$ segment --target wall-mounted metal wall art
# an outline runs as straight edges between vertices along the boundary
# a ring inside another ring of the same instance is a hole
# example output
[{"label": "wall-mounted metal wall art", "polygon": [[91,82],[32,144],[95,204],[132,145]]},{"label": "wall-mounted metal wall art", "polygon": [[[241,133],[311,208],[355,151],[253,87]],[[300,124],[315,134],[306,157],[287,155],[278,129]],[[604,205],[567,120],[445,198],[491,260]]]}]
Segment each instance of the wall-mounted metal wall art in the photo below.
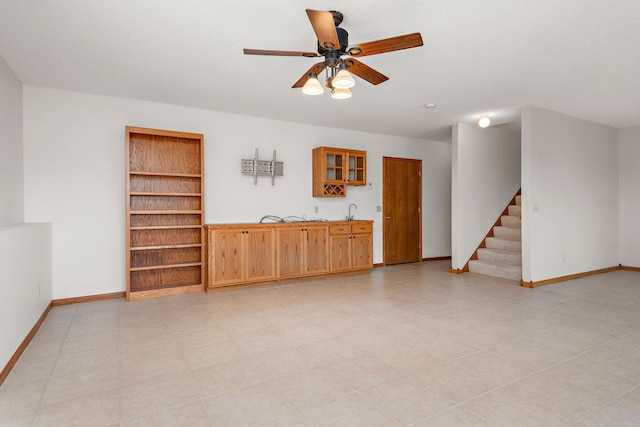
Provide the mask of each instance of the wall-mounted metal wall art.
[{"label": "wall-mounted metal wall art", "polygon": [[254,175],[254,185],[257,185],[257,176],[271,176],[271,185],[275,185],[275,176],[283,176],[283,162],[276,161],[276,150],[273,150],[273,160],[258,160],[258,150],[256,147],[255,151],[255,155],[254,159],[242,159],[241,164],[241,168],[242,174],[250,175]]}]

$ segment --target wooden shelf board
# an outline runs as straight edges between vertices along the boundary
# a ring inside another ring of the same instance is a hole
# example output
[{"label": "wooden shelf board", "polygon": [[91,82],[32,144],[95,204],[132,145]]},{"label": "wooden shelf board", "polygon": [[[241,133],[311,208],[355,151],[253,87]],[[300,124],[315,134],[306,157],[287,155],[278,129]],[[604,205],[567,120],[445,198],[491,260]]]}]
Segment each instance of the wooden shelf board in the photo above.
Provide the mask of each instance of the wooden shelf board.
[{"label": "wooden shelf board", "polygon": [[185,248],[198,247],[202,247],[202,244],[198,243],[192,244],[185,244],[163,245],[145,246],[131,247],[130,250],[133,251],[155,250],[158,249],[176,249]]},{"label": "wooden shelf board", "polygon": [[200,197],[203,195],[200,193],[177,193],[157,192],[130,192],[130,196],[156,196],[179,197]]},{"label": "wooden shelf board", "polygon": [[169,214],[173,215],[178,214],[202,214],[202,210],[150,210],[148,211],[130,211],[130,215],[154,215]]},{"label": "wooden shelf board", "polygon": [[160,265],[153,266],[137,267],[132,267],[131,266],[130,271],[136,271],[155,270],[162,269],[177,268],[197,266],[201,266],[202,264],[201,262],[197,262],[195,263],[174,264]]},{"label": "wooden shelf board", "polygon": [[200,174],[194,174],[174,173],[152,172],[134,171],[130,171],[129,173],[130,175],[153,176],[179,177],[197,178],[201,178],[203,176]]},{"label": "wooden shelf board", "polygon": [[134,226],[130,227],[130,230],[157,230],[180,229],[197,229],[202,228],[202,225],[198,224],[199,225],[178,225],[156,226]]}]

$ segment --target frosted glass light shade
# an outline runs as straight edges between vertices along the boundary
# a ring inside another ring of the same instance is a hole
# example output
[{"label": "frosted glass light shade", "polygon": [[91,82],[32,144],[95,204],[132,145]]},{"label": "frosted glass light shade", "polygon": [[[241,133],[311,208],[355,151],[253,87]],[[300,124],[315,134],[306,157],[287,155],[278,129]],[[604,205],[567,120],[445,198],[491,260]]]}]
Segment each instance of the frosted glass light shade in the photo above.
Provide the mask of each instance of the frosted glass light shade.
[{"label": "frosted glass light shade", "polygon": [[315,74],[312,73],[303,87],[302,90],[303,93],[309,95],[319,95],[324,92],[324,88],[319,82]]},{"label": "frosted glass light shade", "polygon": [[352,94],[350,90],[346,88],[334,88],[331,92],[331,97],[334,99],[346,99],[351,98]]},{"label": "frosted glass light shade", "polygon": [[490,118],[486,116],[483,116],[479,119],[478,124],[481,128],[485,128],[489,126],[491,122]]},{"label": "frosted glass light shade", "polygon": [[355,85],[355,81],[349,72],[345,69],[340,69],[333,79],[332,84],[334,88],[345,89],[351,88]]}]

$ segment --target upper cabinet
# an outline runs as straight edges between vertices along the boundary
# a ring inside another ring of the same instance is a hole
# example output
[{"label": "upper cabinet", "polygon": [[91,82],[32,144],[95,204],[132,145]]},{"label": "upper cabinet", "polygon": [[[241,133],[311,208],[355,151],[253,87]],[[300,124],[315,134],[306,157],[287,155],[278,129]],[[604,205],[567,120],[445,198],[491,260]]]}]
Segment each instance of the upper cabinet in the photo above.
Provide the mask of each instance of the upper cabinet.
[{"label": "upper cabinet", "polygon": [[327,147],[318,147],[313,150],[313,197],[346,197],[346,185],[353,185],[357,186],[366,185],[366,151]]}]

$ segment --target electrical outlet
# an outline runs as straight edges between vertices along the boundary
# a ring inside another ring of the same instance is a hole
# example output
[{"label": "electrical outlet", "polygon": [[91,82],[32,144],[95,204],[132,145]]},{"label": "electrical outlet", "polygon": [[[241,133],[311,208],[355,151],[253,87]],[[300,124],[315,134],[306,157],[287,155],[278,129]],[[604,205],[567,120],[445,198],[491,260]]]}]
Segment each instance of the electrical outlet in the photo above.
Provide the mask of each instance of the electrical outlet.
[{"label": "electrical outlet", "polygon": [[314,206],[314,213],[319,213],[319,208],[318,206]]},{"label": "electrical outlet", "polygon": [[376,206],[376,212],[381,212],[382,208],[381,210],[381,206]]}]

